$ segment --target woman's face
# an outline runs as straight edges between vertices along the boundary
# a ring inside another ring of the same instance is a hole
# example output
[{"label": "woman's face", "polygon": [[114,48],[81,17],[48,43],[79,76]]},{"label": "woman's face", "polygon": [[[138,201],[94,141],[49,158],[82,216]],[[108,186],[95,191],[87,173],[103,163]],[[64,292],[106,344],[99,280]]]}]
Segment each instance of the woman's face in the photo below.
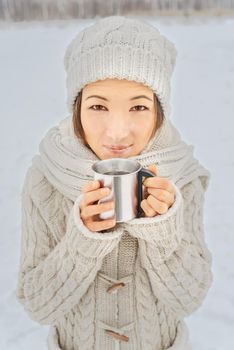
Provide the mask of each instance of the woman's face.
[{"label": "woman's face", "polygon": [[81,106],[81,121],[85,135],[85,139],[89,146],[100,159],[105,159],[119,157],[126,158],[140,154],[154,134],[155,130],[157,113],[152,90],[142,84],[133,81],[114,79],[105,79],[87,85],[83,88]]}]

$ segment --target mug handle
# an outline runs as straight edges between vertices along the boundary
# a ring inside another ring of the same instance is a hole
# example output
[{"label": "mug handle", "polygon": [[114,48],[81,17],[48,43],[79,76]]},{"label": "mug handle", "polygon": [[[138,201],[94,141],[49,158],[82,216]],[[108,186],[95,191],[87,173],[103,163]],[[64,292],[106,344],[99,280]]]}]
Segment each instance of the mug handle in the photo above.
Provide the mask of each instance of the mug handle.
[{"label": "mug handle", "polygon": [[138,172],[137,177],[137,217],[140,217],[141,213],[142,215],[143,210],[140,205],[142,200],[143,200],[142,185],[142,177],[154,177],[155,175],[156,174],[147,169],[143,168]]}]

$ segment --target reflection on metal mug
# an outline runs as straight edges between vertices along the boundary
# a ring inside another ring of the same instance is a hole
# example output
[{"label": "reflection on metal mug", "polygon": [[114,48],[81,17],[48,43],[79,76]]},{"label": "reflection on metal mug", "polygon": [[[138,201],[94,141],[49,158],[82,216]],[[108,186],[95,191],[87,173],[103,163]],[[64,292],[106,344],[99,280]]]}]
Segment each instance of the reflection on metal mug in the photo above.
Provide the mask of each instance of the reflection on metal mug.
[{"label": "reflection on metal mug", "polygon": [[99,200],[97,204],[114,200],[115,204],[115,209],[101,213],[99,216],[102,219],[106,219],[114,217],[116,218],[116,222],[125,222],[141,215],[142,211],[140,204],[143,198],[142,183],[142,177],[152,177],[156,175],[147,169],[143,168],[139,162],[134,160],[121,158],[113,158],[109,159],[97,161],[92,167],[94,173],[94,179],[100,181],[102,187],[107,187],[111,189],[111,194]]}]

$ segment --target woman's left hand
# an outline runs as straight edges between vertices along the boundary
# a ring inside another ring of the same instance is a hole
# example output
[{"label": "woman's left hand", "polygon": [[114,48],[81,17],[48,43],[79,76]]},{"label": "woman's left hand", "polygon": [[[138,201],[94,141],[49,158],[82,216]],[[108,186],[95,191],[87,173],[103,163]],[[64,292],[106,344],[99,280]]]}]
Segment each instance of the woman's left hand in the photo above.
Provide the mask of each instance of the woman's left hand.
[{"label": "woman's left hand", "polygon": [[[144,180],[143,184],[146,188],[149,195],[146,199],[142,200],[141,207],[147,217],[152,217],[157,215],[166,213],[171,206],[172,206],[175,201],[175,196],[176,192],[174,187],[171,181],[162,177],[156,176],[154,177],[149,177]],[[157,166],[153,164],[148,166],[148,169],[157,175]]]}]

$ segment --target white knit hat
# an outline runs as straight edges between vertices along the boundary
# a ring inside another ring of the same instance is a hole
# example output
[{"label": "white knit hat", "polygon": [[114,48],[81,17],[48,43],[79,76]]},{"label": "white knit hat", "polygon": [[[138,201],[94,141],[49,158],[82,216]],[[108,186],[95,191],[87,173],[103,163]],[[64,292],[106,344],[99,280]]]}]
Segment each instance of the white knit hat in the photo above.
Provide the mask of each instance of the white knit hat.
[{"label": "white knit hat", "polygon": [[177,53],[175,46],[152,25],[141,20],[119,16],[110,16],[99,19],[93,24],[85,28],[77,34],[67,47],[64,58],[64,64],[67,75],[66,79],[67,91],[67,105],[70,113],[73,111],[73,104],[79,91],[87,84],[100,80],[111,78],[125,79],[142,83],[153,90],[156,94],[161,104],[165,118],[169,117],[171,111],[170,104],[170,80],[175,64]]}]

